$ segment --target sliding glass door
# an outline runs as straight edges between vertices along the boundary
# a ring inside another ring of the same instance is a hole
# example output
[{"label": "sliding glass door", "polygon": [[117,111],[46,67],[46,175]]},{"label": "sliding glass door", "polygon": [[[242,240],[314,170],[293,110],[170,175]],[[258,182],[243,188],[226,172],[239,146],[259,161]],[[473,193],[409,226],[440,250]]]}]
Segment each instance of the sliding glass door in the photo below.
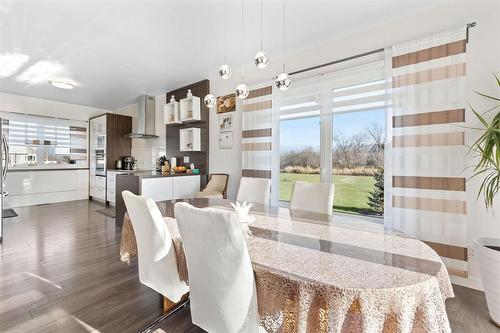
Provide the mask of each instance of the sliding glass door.
[{"label": "sliding glass door", "polygon": [[381,215],[383,211],[383,180],[386,96],[386,83],[383,79],[383,63],[378,62],[361,68],[354,68],[335,73],[329,78],[322,77],[297,83],[295,88],[281,95],[280,102],[279,142],[280,166],[279,199],[283,202],[289,201],[294,182],[298,180],[331,183],[335,184],[335,194],[333,207],[335,211],[367,215]]}]

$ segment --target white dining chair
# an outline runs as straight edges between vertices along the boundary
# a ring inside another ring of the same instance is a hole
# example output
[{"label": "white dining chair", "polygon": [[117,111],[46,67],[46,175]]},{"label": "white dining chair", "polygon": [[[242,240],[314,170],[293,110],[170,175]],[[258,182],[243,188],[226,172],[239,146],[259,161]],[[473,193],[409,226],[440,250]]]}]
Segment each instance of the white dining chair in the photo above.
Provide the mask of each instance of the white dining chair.
[{"label": "white dining chair", "polygon": [[334,185],[329,183],[310,183],[303,181],[296,181],[294,184],[290,204],[290,210],[300,210],[331,215],[334,197]]},{"label": "white dining chair", "polygon": [[188,292],[189,288],[185,282],[180,280],[177,265],[176,256],[172,239],[161,213],[153,199],[135,195],[129,191],[123,191],[122,194],[134,231],[137,243],[138,257],[139,278],[140,282],[153,289],[174,303],[179,302],[184,294]]},{"label": "white dining chair", "polygon": [[239,189],[238,191],[236,200],[241,202],[245,201],[260,204],[268,205],[270,201],[270,196],[271,180],[269,179],[260,178],[242,177],[240,181]]},{"label": "white dining chair", "polygon": [[190,287],[190,303],[192,322],[210,333],[250,333],[265,332],[259,325],[255,280],[251,263],[242,229],[238,220],[233,212],[209,208],[202,209],[196,208],[187,203],[182,202],[175,204],[174,210],[186,257]]}]

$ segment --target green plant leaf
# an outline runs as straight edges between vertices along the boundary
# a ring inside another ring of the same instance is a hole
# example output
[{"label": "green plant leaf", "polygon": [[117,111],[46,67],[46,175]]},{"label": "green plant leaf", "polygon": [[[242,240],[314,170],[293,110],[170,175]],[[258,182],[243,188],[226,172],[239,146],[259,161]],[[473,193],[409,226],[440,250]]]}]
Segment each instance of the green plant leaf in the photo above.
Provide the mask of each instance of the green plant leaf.
[{"label": "green plant leaf", "polygon": [[485,94],[475,91],[475,92],[481,96],[491,99],[495,100],[496,101],[500,101],[500,98],[492,96]]}]

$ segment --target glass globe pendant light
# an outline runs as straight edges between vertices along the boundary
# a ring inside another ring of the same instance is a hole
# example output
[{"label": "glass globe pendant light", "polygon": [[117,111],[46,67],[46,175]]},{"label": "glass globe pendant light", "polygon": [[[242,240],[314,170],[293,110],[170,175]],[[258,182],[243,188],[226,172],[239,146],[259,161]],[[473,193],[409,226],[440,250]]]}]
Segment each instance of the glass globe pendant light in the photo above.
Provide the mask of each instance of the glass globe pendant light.
[{"label": "glass globe pendant light", "polygon": [[235,92],[236,97],[240,99],[244,99],[248,97],[249,93],[249,90],[247,85],[243,83],[241,83],[237,85]]},{"label": "glass globe pendant light", "polygon": [[[227,59],[225,54],[224,59],[224,64],[220,66],[218,73],[219,77],[225,80],[229,79],[231,77],[232,71],[230,67],[227,63]],[[224,17],[225,21],[224,26],[224,44],[227,45],[227,0],[225,0],[224,5],[225,6],[224,11]]]},{"label": "glass globe pendant light", "polygon": [[[209,79],[211,75],[212,55],[211,50],[212,52],[212,37],[211,27],[212,19],[211,0],[209,2]],[[212,94],[210,93],[205,96],[203,101],[205,106],[209,108],[213,108],[216,104],[216,97]]]},{"label": "glass globe pendant light", "polygon": [[255,65],[260,69],[267,67],[269,60],[268,56],[266,54],[263,50],[263,0],[261,0],[260,3],[260,11],[261,9],[260,18],[261,22],[260,33],[260,51],[255,55],[254,60]]},{"label": "glass globe pendant light", "polygon": [[266,55],[264,51],[259,51],[255,56],[254,61],[255,65],[260,69],[267,67],[269,60],[268,56]]},{"label": "glass globe pendant light", "polygon": [[216,97],[212,94],[207,94],[204,98],[204,105],[209,108],[213,108],[216,104]]},{"label": "glass globe pendant light", "polygon": [[[275,82],[276,87],[280,89],[281,90],[287,90],[290,86],[292,82],[289,75],[285,70],[285,65],[283,62],[283,72],[277,75]],[[287,1],[283,0],[283,25],[282,29],[283,39],[283,52],[285,49],[285,33],[286,11],[286,2]]]},{"label": "glass globe pendant light", "polygon": [[281,90],[287,90],[290,86],[292,82],[290,78],[288,73],[285,72],[284,65],[283,66],[283,72],[278,75],[275,80],[275,85]]},{"label": "glass globe pendant light", "polygon": [[221,65],[218,72],[220,78],[227,80],[228,79],[231,77],[232,71],[229,65],[225,64]]}]

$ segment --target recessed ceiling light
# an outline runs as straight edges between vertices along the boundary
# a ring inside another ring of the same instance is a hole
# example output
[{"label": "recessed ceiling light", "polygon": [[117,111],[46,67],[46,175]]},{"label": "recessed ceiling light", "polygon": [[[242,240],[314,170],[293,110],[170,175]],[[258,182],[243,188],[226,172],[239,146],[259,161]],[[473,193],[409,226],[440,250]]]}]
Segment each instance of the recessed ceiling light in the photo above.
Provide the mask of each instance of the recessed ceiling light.
[{"label": "recessed ceiling light", "polygon": [[65,89],[71,89],[75,88],[76,84],[76,83],[68,79],[50,79],[48,82],[54,86],[58,88]]}]

